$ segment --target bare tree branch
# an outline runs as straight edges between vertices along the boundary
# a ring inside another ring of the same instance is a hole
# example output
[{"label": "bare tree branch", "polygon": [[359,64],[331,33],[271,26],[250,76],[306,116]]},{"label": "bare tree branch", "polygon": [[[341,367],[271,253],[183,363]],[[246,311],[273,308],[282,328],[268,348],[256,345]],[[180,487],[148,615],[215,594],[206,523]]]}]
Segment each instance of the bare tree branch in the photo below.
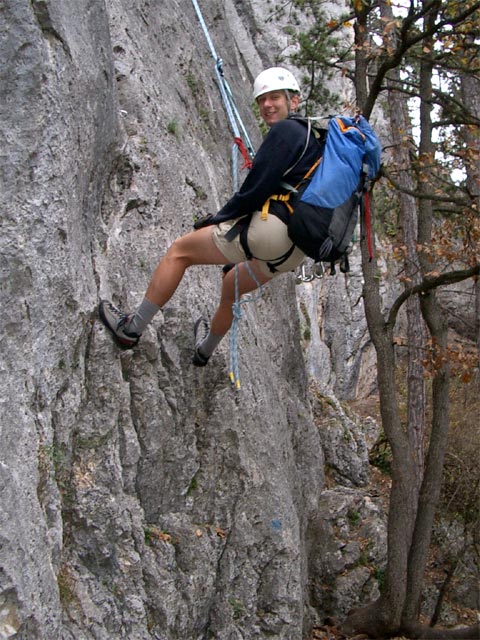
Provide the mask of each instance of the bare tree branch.
[{"label": "bare tree branch", "polygon": [[460,207],[466,207],[470,205],[468,198],[457,198],[430,193],[426,194],[421,194],[416,191],[406,189],[399,184],[394,178],[392,173],[387,170],[382,165],[382,175],[386,177],[396,189],[416,198],[421,198],[443,203],[454,204]]},{"label": "bare tree branch", "polygon": [[414,46],[426,38],[434,35],[446,26],[453,26],[460,23],[474,13],[480,6],[480,1],[474,4],[451,18],[442,20],[435,24],[431,29],[417,33],[409,37],[409,31],[412,25],[420,19],[428,12],[435,2],[435,0],[431,4],[424,7],[416,13],[413,12],[413,5],[411,5],[408,16],[402,22],[397,47],[391,56],[385,59],[379,68],[367,98],[364,110],[369,115],[380,92],[385,77],[388,72],[399,65],[406,52]]},{"label": "bare tree branch", "polygon": [[425,294],[432,290],[442,286],[453,284],[467,279],[471,277],[477,277],[480,273],[480,264],[478,263],[468,269],[451,271],[432,277],[427,276],[418,284],[404,290],[394,302],[390,310],[387,321],[387,325],[394,326],[400,308],[409,297],[416,294]]}]

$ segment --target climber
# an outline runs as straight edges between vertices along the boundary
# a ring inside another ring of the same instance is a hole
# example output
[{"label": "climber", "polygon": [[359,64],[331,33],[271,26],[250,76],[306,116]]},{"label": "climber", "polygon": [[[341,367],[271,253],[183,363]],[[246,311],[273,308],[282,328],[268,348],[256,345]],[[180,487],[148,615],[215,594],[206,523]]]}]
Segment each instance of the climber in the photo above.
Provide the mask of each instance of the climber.
[{"label": "climber", "polygon": [[[115,307],[110,301],[102,300],[99,306],[100,318],[120,347],[130,349],[137,344],[142,333],[158,311],[170,300],[188,267],[195,265],[236,265],[239,296],[252,291],[280,273],[291,271],[301,264],[305,256],[289,239],[287,233],[288,210],[280,200],[269,201],[269,216],[262,216],[261,210],[272,195],[289,193],[282,185],[297,185],[321,152],[318,140],[306,133],[306,126],[294,118],[300,99],[299,85],[291,72],[281,67],[272,67],[263,71],[254,81],[254,98],[258,104],[260,115],[269,128],[268,132],[241,187],[216,215],[207,215],[195,224],[195,230],[177,239],[168,250],[155,270],[142,302],[135,312],[128,314]],[[223,270],[221,297],[210,326],[205,318],[201,317],[196,321],[194,329],[195,342],[193,365],[204,366],[232,324],[232,305],[235,300],[235,270],[226,266]]]}]

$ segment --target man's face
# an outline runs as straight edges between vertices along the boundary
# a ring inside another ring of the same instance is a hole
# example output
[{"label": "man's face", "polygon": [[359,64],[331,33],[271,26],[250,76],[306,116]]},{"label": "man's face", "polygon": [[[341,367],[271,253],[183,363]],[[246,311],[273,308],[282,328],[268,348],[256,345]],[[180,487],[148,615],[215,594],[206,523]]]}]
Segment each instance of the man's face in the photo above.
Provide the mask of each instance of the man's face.
[{"label": "man's face", "polygon": [[[275,123],[287,117],[289,112],[289,107],[285,90],[268,92],[258,97],[257,102],[259,109],[260,115],[265,122],[270,127]],[[293,111],[298,107],[298,95],[292,95],[290,99],[290,110]]]}]

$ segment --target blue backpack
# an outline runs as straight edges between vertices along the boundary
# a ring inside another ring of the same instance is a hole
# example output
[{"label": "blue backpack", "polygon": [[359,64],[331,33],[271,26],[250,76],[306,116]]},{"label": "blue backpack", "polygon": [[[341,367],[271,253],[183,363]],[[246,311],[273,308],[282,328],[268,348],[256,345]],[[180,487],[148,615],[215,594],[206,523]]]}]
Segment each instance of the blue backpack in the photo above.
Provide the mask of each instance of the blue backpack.
[{"label": "blue backpack", "polygon": [[315,170],[308,172],[290,199],[292,207],[288,231],[290,239],[308,256],[316,262],[324,261],[332,263],[333,274],[335,261],[342,260],[341,271],[348,271],[348,248],[351,242],[358,219],[358,209],[363,203],[366,192],[366,181],[375,177],[380,169],[381,147],[376,135],[364,116],[351,117],[335,116],[330,119],[323,154]]}]

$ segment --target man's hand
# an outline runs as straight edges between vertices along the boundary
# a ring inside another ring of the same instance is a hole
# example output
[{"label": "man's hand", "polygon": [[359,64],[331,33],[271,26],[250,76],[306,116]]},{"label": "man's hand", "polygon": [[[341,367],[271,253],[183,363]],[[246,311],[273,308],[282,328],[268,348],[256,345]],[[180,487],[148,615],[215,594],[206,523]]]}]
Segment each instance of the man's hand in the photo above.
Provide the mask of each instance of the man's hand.
[{"label": "man's hand", "polygon": [[210,225],[214,224],[213,219],[214,216],[212,214],[208,214],[196,220],[193,225],[195,230],[197,230]]}]

